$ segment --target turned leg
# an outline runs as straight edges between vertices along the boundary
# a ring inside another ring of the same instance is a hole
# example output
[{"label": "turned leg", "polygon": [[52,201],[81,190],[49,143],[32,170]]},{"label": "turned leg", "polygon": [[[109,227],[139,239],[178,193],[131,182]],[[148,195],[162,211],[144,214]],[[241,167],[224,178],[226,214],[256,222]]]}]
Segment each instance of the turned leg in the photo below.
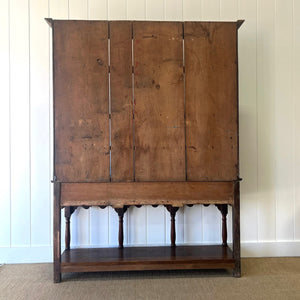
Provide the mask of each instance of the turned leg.
[{"label": "turned leg", "polygon": [[167,205],[164,207],[166,207],[170,214],[171,218],[171,232],[170,236],[171,240],[171,247],[175,247],[176,245],[176,236],[175,221],[175,217],[177,210],[178,212],[179,207],[174,207],[171,205]]},{"label": "turned leg", "polygon": [[75,211],[76,207],[68,206],[69,207],[65,207],[65,248],[66,250],[70,250],[70,242],[71,238],[70,231],[70,219],[73,212]]},{"label": "turned leg", "polygon": [[241,275],[241,269],[240,248],[240,183],[236,182],[234,186],[234,203],[232,208],[233,222],[233,253],[235,261],[234,276],[236,277],[240,277]]},{"label": "turned leg", "polygon": [[69,207],[65,207],[65,249],[68,250],[70,249],[70,226],[71,208]]},{"label": "turned leg", "polygon": [[123,220],[124,214],[126,211],[128,207],[126,206],[122,207],[124,208],[114,208],[117,213],[119,217],[119,230],[118,237],[119,247],[120,249],[123,248],[123,242],[124,238],[123,229]]},{"label": "turned leg", "polygon": [[57,182],[54,182],[54,200],[53,205],[54,203],[53,215],[54,219],[53,224],[53,251],[54,271],[54,283],[57,283],[61,281],[61,211],[60,202],[61,188],[61,184]]},{"label": "turned leg", "polygon": [[223,246],[227,246],[227,220],[228,208],[227,204],[219,204],[217,205],[216,205],[220,212],[221,212],[222,216],[222,244]]}]

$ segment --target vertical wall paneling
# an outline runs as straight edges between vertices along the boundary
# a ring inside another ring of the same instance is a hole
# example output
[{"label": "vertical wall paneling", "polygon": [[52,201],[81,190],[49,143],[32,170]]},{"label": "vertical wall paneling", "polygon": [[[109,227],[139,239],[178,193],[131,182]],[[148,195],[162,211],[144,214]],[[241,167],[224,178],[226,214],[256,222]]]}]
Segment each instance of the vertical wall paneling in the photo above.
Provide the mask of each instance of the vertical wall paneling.
[{"label": "vertical wall paneling", "polygon": [[108,0],[88,0],[88,18],[91,20],[105,20],[107,19],[108,7]]},{"label": "vertical wall paneling", "polygon": [[146,19],[149,20],[163,20],[164,18],[164,1],[160,0],[145,0],[146,2]]},{"label": "vertical wall paneling", "polygon": [[16,0],[10,0],[10,7],[10,81],[11,131],[11,246],[30,246],[30,209],[31,205],[30,200],[30,135],[29,86],[30,75],[29,72],[29,18],[28,1]]},{"label": "vertical wall paneling", "polygon": [[[252,241],[258,239],[257,217],[257,176],[258,172],[257,165],[257,103],[256,94],[257,70],[256,66],[257,52],[256,34],[257,26],[257,5],[256,1],[243,1],[239,0],[239,10],[238,19],[245,19],[244,23],[238,31],[239,71],[239,126],[240,132],[239,136],[240,144],[240,177],[244,179],[241,183],[241,212],[244,220],[241,225],[241,239],[244,241]],[[253,224],[250,227],[246,224]]]},{"label": "vertical wall paneling", "polygon": [[146,6],[145,0],[135,1],[137,0],[127,0],[127,19],[130,20],[145,20]]},{"label": "vertical wall paneling", "polygon": [[147,244],[147,231],[146,227],[147,221],[147,210],[145,206],[140,207],[140,208],[134,206],[129,208],[127,212],[129,216],[128,219],[128,244],[133,245],[143,245]]},{"label": "vertical wall paneling", "polygon": [[220,1],[222,0],[203,0],[201,1],[202,7],[202,20],[205,21],[218,21],[220,17]]},{"label": "vertical wall paneling", "polygon": [[[68,19],[69,9],[69,0],[49,0],[49,16],[54,19]],[[52,45],[51,46],[52,48]]]},{"label": "vertical wall paneling", "polygon": [[9,43],[10,39],[9,35],[10,31],[9,20],[9,1],[0,1],[0,26],[1,30],[0,49],[0,80],[2,85],[1,88],[1,109],[2,115],[0,119],[1,136],[0,159],[1,170],[0,175],[1,188],[0,189],[0,201],[1,205],[0,216],[1,223],[0,238],[0,247],[10,246],[10,85],[9,81],[10,77],[10,52],[9,54],[10,47]]},{"label": "vertical wall paneling", "polygon": [[[203,237],[202,216],[202,206],[198,205],[194,205],[193,207],[184,207],[184,242],[187,243],[200,243],[203,241]],[[195,228],[192,231],[191,228]]]},{"label": "vertical wall paneling", "polygon": [[41,27],[41,20],[48,15],[48,0],[31,0],[30,5],[30,125],[30,161],[31,165],[30,169],[31,173],[31,245],[51,245],[50,234],[50,224],[48,221],[50,217],[50,212],[48,208],[50,207],[49,179],[49,120],[49,62],[49,38],[48,34],[49,26],[44,22]]},{"label": "vertical wall paneling", "polygon": [[258,183],[258,239],[263,241],[266,240],[275,240],[276,218],[275,181],[274,183],[275,165],[275,135],[274,131],[275,125],[274,107],[275,103],[275,61],[274,52],[275,46],[275,1],[271,0],[259,0],[257,10],[257,102],[257,106],[258,130],[257,134],[258,150],[258,156],[257,160],[258,166],[258,171],[257,175]]},{"label": "vertical wall paneling", "polygon": [[69,0],[69,18],[72,19],[87,19],[88,17],[88,0]]},{"label": "vertical wall paneling", "polygon": [[276,177],[275,181],[276,189],[276,240],[292,240],[294,237],[294,218],[293,167],[293,128],[294,124],[293,113],[292,82],[292,52],[293,30],[293,0],[277,0],[275,11],[275,97],[275,118],[276,122],[274,127],[275,131],[275,138],[276,142],[274,151],[275,155],[275,171]]},{"label": "vertical wall paneling", "polygon": [[181,21],[182,19],[182,10],[183,0],[165,0],[165,16],[166,20],[171,21]]},{"label": "vertical wall paneling", "polygon": [[300,101],[299,103],[300,88],[299,84],[300,80],[300,17],[300,1],[294,0],[293,15],[293,74],[293,102],[294,113],[293,117],[295,121],[294,133],[295,149],[294,148],[295,159],[293,177],[294,175],[295,193],[295,207],[294,211],[295,217],[295,235],[293,239],[300,240],[300,176],[299,172],[300,168],[300,130],[299,132],[300,124]]},{"label": "vertical wall paneling", "polygon": [[[232,21],[237,20],[239,1],[240,0],[220,0],[220,19],[226,21]],[[243,1],[240,2],[249,3],[249,2]],[[254,2],[256,1],[251,1]]]},{"label": "vertical wall paneling", "polygon": [[108,19],[111,20],[126,20],[127,16],[127,6],[126,4],[127,0],[107,0],[108,6]]},{"label": "vertical wall paneling", "polygon": [[183,20],[186,21],[197,21],[201,20],[201,1],[193,0],[183,0]]}]

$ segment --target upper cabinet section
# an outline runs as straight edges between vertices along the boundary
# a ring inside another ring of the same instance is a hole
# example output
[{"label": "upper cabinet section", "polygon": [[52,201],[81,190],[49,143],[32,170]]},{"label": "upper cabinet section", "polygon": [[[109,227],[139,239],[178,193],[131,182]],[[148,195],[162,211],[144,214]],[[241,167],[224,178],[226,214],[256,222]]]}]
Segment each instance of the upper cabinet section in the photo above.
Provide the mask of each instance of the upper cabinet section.
[{"label": "upper cabinet section", "polygon": [[192,22],[68,21],[47,19],[53,30],[54,140],[54,174],[59,182],[102,182],[159,181],[229,181],[238,179],[238,91],[237,68],[237,30],[242,22]]}]

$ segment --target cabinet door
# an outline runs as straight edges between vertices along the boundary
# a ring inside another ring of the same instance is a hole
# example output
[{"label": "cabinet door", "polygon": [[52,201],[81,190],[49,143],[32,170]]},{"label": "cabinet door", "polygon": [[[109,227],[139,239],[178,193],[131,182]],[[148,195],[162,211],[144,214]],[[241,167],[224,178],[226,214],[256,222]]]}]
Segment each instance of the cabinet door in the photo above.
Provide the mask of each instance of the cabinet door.
[{"label": "cabinet door", "polygon": [[99,21],[54,21],[53,33],[54,51],[54,104],[55,146],[54,171],[58,181],[70,182],[109,181],[110,168],[109,163],[110,152],[109,145],[109,100],[108,67],[108,23]]},{"label": "cabinet door", "polygon": [[237,24],[230,22],[185,22],[184,52],[185,56],[185,71],[186,131],[187,178],[188,181],[233,180],[238,177],[238,101],[237,78]]}]

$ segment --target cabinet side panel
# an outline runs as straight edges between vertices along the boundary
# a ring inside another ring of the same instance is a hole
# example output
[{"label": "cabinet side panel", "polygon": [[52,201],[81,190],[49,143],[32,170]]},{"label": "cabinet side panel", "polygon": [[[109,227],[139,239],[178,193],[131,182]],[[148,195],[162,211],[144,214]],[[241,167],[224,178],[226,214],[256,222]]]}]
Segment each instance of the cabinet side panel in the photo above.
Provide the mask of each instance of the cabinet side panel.
[{"label": "cabinet side panel", "polygon": [[183,56],[182,23],[170,22],[134,22],[134,61],[135,131],[135,177],[136,181],[162,181],[169,180],[174,181],[185,180],[185,148],[184,125],[184,97],[183,74]]},{"label": "cabinet side panel", "polygon": [[187,179],[191,181],[202,180],[235,180],[238,175],[238,139],[237,100],[237,52],[236,23],[185,22],[185,42],[186,98],[186,130],[187,164]]},{"label": "cabinet side panel", "polygon": [[133,108],[132,73],[132,22],[126,21],[112,21],[110,24],[110,76],[111,98],[111,175],[112,181],[133,181]]},{"label": "cabinet side panel", "polygon": [[66,182],[75,181],[85,182],[98,181],[109,181],[109,125],[108,72],[108,22],[70,21],[54,21],[54,103],[55,125],[55,173],[57,180]]}]

